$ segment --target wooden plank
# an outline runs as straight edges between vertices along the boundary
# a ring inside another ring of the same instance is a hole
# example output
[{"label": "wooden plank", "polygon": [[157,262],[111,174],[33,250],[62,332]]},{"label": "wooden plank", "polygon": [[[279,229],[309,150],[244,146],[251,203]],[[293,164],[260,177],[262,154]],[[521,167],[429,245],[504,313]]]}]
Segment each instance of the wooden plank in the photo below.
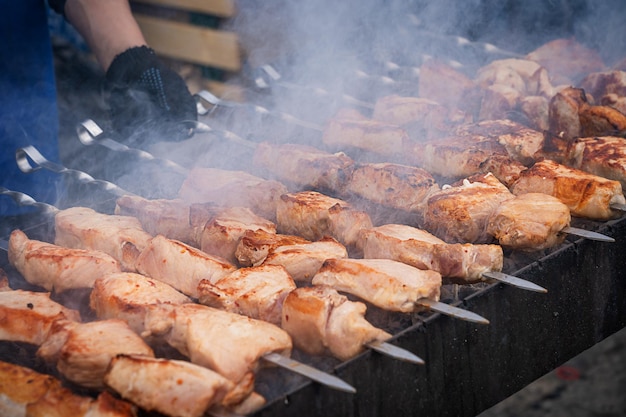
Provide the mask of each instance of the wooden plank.
[{"label": "wooden plank", "polygon": [[171,58],[232,71],[239,71],[241,67],[240,50],[237,35],[232,32],[222,31],[200,27],[194,25],[135,14],[136,19],[148,44],[159,54]]},{"label": "wooden plank", "polygon": [[168,7],[174,9],[180,9],[193,12],[203,13],[220,17],[234,17],[236,10],[234,0],[132,0],[132,2],[148,4],[158,6]]}]

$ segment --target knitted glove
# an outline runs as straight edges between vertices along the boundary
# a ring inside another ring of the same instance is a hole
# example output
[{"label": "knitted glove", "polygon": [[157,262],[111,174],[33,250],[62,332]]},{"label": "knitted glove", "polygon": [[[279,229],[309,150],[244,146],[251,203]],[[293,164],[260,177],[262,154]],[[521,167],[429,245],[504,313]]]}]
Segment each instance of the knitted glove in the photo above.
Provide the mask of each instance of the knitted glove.
[{"label": "knitted glove", "polygon": [[176,73],[165,66],[156,56],[154,51],[146,46],[131,48],[115,57],[106,74],[105,87],[108,97],[112,127],[124,140],[136,142],[180,141],[188,137],[190,132],[189,121],[197,121],[196,103],[182,78]]}]

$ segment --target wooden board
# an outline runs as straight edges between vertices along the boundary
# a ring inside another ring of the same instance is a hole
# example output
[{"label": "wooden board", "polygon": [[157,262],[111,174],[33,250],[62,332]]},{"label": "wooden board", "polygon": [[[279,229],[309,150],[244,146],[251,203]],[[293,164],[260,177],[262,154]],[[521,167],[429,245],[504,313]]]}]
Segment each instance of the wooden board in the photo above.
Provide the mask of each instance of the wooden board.
[{"label": "wooden board", "polygon": [[230,17],[234,16],[236,11],[235,7],[234,0],[131,0],[135,3],[141,3],[164,7],[168,7],[174,9],[180,9],[193,12],[203,13],[220,17]]}]

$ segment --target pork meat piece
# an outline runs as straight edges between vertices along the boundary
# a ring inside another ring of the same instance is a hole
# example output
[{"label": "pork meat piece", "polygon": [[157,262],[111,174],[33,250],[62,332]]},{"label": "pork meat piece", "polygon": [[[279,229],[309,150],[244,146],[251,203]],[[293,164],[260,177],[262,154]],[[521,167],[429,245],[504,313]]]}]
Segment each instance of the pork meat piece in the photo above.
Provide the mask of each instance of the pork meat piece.
[{"label": "pork meat piece", "polygon": [[261,266],[239,269],[230,274],[212,282],[205,280],[200,281],[198,288],[198,300],[202,304],[279,325],[281,318],[281,311],[284,300],[288,293],[296,288],[296,284],[285,268],[279,265],[261,265]]},{"label": "pork meat piece", "polygon": [[287,188],[281,183],[264,179],[242,171],[233,171],[214,168],[196,168],[191,171],[179,189],[179,197],[189,203],[212,203],[226,207],[247,207],[259,216],[274,221],[277,201],[281,195],[287,192]]},{"label": "pork meat piece", "polygon": [[503,249],[498,245],[449,244],[426,231],[406,225],[394,224],[388,224],[363,231],[361,235],[363,242],[364,258],[373,259],[392,259],[425,270],[433,270],[440,273],[445,280],[464,284],[482,281],[484,272],[501,271],[503,266]]},{"label": "pork meat piece", "polygon": [[37,355],[50,363],[55,363],[59,372],[70,381],[87,388],[100,389],[104,388],[104,375],[112,359],[119,354],[136,354],[154,357],[152,349],[123,320],[115,319],[110,319],[85,323],[80,323],[64,320],[59,320],[53,323],[48,337],[38,350]]},{"label": "pork meat piece", "polygon": [[199,283],[203,278],[212,281],[218,279],[232,272],[237,268],[222,258],[213,256],[176,240],[168,239],[162,236],[157,236],[151,239],[147,246],[137,259],[136,264],[138,272],[142,274],[168,284],[190,297],[197,298],[197,288]]},{"label": "pork meat piece", "polygon": [[345,181],[349,177],[354,165],[354,161],[342,152],[331,153],[320,150],[311,146],[296,144],[274,144],[263,142],[256,147],[253,162],[255,166],[270,174],[272,178],[282,182],[292,184],[300,189],[305,188],[315,189],[319,191],[341,190]]},{"label": "pork meat piece", "polygon": [[490,156],[480,164],[476,173],[480,173],[485,174],[490,173],[504,185],[508,187],[519,177],[520,173],[526,169],[526,166],[519,162],[512,159],[508,156],[500,154],[496,154],[491,156]]},{"label": "pork meat piece", "polygon": [[215,372],[205,368],[185,361],[162,359],[136,355],[128,355],[124,354],[113,358],[104,378],[105,384],[122,397],[138,405],[148,411],[156,411],[164,415],[175,417],[201,417],[214,405],[221,405],[228,394],[233,388],[233,383],[224,377]]},{"label": "pork meat piece", "polygon": [[328,259],[312,280],[312,285],[327,285],[341,292],[352,294],[374,305],[386,310],[405,312],[412,312],[417,310],[416,302],[422,298],[438,301],[442,282],[442,278],[439,273],[431,270],[421,270],[403,263],[387,259]]},{"label": "pork meat piece", "polygon": [[238,245],[241,238],[247,230],[263,230],[269,233],[276,233],[276,225],[272,222],[253,213],[250,209],[243,207],[232,207],[224,209],[215,215],[212,220],[206,223],[199,236],[200,249],[206,253],[220,257],[235,265],[238,263],[235,254]]},{"label": "pork meat piece", "polygon": [[165,341],[190,359],[192,363],[208,367],[236,383],[249,379],[257,368],[263,355],[274,352],[286,355],[290,354],[293,342],[287,333],[273,324],[198,304],[186,304],[178,306],[161,304],[151,307],[146,319],[146,327],[153,336],[161,336]]},{"label": "pork meat piece", "polygon": [[526,251],[538,251],[555,246],[563,242],[565,234],[560,232],[569,225],[571,218],[569,208],[558,199],[547,194],[535,193],[520,194],[512,199],[502,202],[489,219],[487,226],[487,232],[496,238],[499,244],[507,248]]},{"label": "pork meat piece", "polygon": [[143,229],[138,219],[129,216],[109,215],[99,213],[89,208],[81,207],[74,207],[57,212],[55,219],[55,244],[70,248],[97,250],[107,253],[120,262],[123,270],[132,272],[136,271],[135,261],[139,254],[148,244],[152,236]]},{"label": "pork meat piece", "polygon": [[623,190],[626,189],[626,139],[619,137],[604,136],[602,137],[595,137],[581,138],[580,141],[585,145],[580,169],[595,175],[620,182]]},{"label": "pork meat piece", "polygon": [[367,213],[357,210],[351,205],[345,201],[327,196],[317,192],[309,191],[307,192],[291,193],[282,195],[277,206],[277,228],[280,233],[297,235],[309,240],[315,241],[327,236],[331,236],[347,247],[354,247],[358,241],[358,234],[361,229],[372,227],[371,219]]},{"label": "pork meat piece", "polygon": [[609,94],[613,94],[619,97],[626,97],[626,71],[615,70],[615,71],[596,72],[588,74],[580,83],[580,87],[593,97],[597,102],[600,98]]},{"label": "pork meat piece", "polygon": [[58,293],[71,289],[84,288],[92,288],[96,277],[121,271],[121,267],[118,261],[102,251],[67,248],[36,240],[31,240],[23,231],[15,230],[10,234],[8,255],[9,261],[29,283],[40,286],[49,291],[54,291]]},{"label": "pork meat piece", "polygon": [[600,105],[582,106],[579,110],[579,116],[581,127],[581,137],[616,135],[626,131],[626,115],[613,107]]},{"label": "pork meat piece", "polygon": [[282,312],[282,328],[289,333],[295,346],[308,353],[314,355],[330,354],[342,360],[347,360],[362,352],[366,344],[375,341],[386,341],[392,336],[381,329],[375,327],[365,319],[366,306],[363,302],[352,302],[344,295],[339,294],[335,289],[327,286],[316,286],[299,288],[291,292],[285,300]]},{"label": "pork meat piece", "polygon": [[161,303],[176,305],[192,302],[190,298],[163,282],[134,273],[118,273],[98,277],[95,282],[94,287],[90,295],[90,306],[99,319],[111,319],[116,318],[124,320],[137,334],[141,334],[145,329],[144,321],[148,306]]},{"label": "pork meat piece", "polygon": [[59,320],[66,320],[81,321],[79,311],[69,309],[50,299],[50,293],[15,290],[13,291],[0,291],[0,329],[0,340],[30,343],[34,345],[41,345],[48,337],[52,324]]},{"label": "pork meat piece", "polygon": [[299,236],[271,233],[259,229],[257,230],[246,230],[241,238],[236,250],[235,255],[240,266],[244,267],[257,266],[263,263],[267,257],[275,248],[286,245],[297,245],[311,243],[310,241]]},{"label": "pork meat piece", "polygon": [[511,186],[511,191],[517,195],[533,192],[544,193],[555,197],[569,207],[572,216],[583,217],[595,220],[605,220],[618,217],[622,212],[610,208],[613,203],[622,204],[626,203],[620,182],[611,180],[560,164],[550,160],[543,160],[521,173],[519,179]]}]

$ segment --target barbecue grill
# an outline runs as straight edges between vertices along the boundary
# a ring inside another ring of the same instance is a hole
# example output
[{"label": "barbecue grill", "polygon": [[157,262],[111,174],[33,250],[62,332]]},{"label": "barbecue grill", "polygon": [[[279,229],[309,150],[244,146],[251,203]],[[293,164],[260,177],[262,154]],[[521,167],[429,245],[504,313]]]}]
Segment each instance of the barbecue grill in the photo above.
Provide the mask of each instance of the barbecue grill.
[{"label": "barbecue grill", "polygon": [[[103,137],[132,145],[132,138],[118,138],[105,131],[91,146],[79,145],[81,158],[72,162],[71,167],[91,174],[92,178],[67,169],[57,174],[65,180],[66,191],[59,208],[83,205],[111,214],[120,191],[99,180],[108,180],[124,190],[150,198],[173,198],[191,161],[206,166],[246,170],[255,144],[265,139],[306,143],[309,139],[319,137],[319,128],[338,109],[350,105],[369,115],[376,97],[390,93],[414,94],[421,63],[433,56],[468,72],[492,60],[522,55],[551,37],[580,34],[611,63],[626,56],[624,45],[617,43],[613,49],[602,48],[606,35],[586,31],[597,14],[588,7],[565,2],[540,18],[551,30],[524,36],[518,34],[528,28],[531,13],[524,14],[508,28],[513,31],[499,40],[493,29],[506,24],[519,9],[512,3],[507,9],[487,1],[472,16],[494,15],[486,26],[477,19],[462,20],[462,12],[446,14],[449,24],[438,28],[433,22],[440,10],[416,2],[411,6],[393,4],[376,19],[364,13],[374,8],[367,1],[340,40],[353,45],[355,33],[364,29],[371,47],[355,46],[351,56],[328,50],[318,55],[303,47],[304,63],[294,56],[293,45],[284,45],[300,19],[312,10],[305,4],[293,20],[267,34],[268,38],[283,42],[276,50],[289,53],[261,53],[269,46],[259,45],[252,19],[285,22],[275,13],[277,5],[244,8],[232,24],[242,31],[251,51],[249,67],[232,81],[247,88],[247,101],[241,104],[200,95],[201,122],[194,137],[180,144],[158,143],[150,147],[151,155],[115,146],[96,146]],[[344,363],[331,358],[314,358],[295,351],[294,356],[323,370],[332,372],[356,388],[356,395],[337,391],[274,368],[260,372],[256,387],[269,401],[255,416],[360,416],[411,415],[472,416],[485,410],[626,325],[626,283],[623,278],[626,260],[621,254],[626,250],[626,216],[605,223],[576,219],[572,225],[614,237],[615,243],[604,243],[571,236],[556,248],[536,253],[506,252],[505,272],[548,288],[547,294],[524,291],[498,283],[484,283],[461,287],[446,285],[441,300],[484,316],[491,322],[487,326],[461,321],[435,313],[394,314],[374,310],[367,315],[373,324],[390,330],[394,335],[390,342],[416,354],[426,361],[422,366],[397,361],[369,350]],[[24,228],[31,237],[51,242],[53,234],[52,214],[25,208],[24,215],[2,218],[0,236],[6,239],[13,228]],[[29,347],[1,343],[0,359],[22,363],[42,369],[42,364],[30,361],[29,355],[15,356]],[[11,267],[2,252],[0,266],[8,271],[12,288],[29,288]],[[380,25],[384,19],[400,24],[392,28]],[[333,38],[321,36],[320,41],[327,49]],[[338,16],[345,17],[348,9],[339,8]],[[158,183],[154,189],[146,189],[146,183]],[[298,11],[284,5],[288,14]],[[365,161],[369,154],[358,154]],[[323,61],[311,62],[314,56]],[[201,161],[193,156],[205,155]]]}]

